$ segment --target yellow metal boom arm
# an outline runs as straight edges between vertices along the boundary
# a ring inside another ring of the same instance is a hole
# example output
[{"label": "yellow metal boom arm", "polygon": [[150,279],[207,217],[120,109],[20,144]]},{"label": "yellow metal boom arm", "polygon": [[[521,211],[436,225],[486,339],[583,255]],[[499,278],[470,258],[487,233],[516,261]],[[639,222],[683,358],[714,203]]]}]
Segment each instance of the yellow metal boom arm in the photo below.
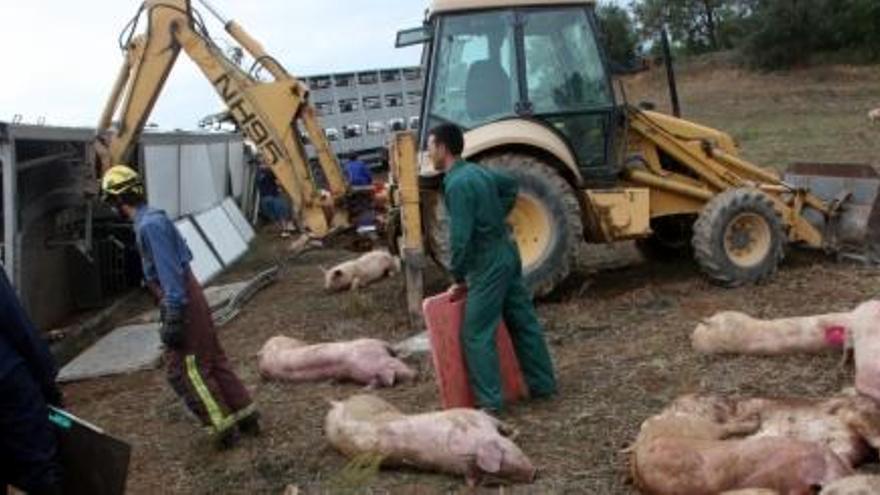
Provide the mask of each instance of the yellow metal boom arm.
[{"label": "yellow metal boom arm", "polygon": [[[195,15],[188,0],[146,0],[138,14],[146,12],[148,23],[147,33],[132,37],[125,47],[126,56],[98,126],[98,148],[105,148],[98,156],[102,171],[116,163],[125,162],[138,138],[181,49],[191,58],[209,80],[226,105],[230,115],[245,135],[257,148],[291,198],[295,210],[312,234],[323,237],[333,229],[347,227],[348,219],[344,210],[335,207],[332,219],[327,218],[321,206],[320,195],[309,168],[308,160],[298,128],[300,123],[314,147],[335,203],[347,195],[347,186],[338,163],[318,122],[314,108],[308,101],[308,87],[291,75],[234,21],[224,21],[226,31],[265,68],[272,74],[274,81],[259,81],[233,63],[209,37],[200,19]],[[118,127],[111,129],[114,115],[118,115]]]}]

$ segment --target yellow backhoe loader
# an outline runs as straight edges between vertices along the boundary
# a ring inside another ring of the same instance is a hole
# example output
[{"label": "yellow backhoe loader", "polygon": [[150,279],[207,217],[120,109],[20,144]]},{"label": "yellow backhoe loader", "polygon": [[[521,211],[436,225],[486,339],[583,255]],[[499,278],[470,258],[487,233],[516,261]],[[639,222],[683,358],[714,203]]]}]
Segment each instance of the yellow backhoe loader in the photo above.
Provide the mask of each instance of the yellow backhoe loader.
[{"label": "yellow backhoe loader", "polygon": [[[592,0],[433,0],[422,26],[398,33],[397,46],[424,44],[425,88],[419,141],[424,146],[429,128],[450,121],[466,129],[464,158],[508,171],[521,182],[521,195],[508,221],[521,250],[527,282],[539,296],[554,290],[576,265],[581,242],[598,243],[636,239],[640,246],[655,253],[691,252],[704,273],[717,284],[735,286],[762,281],[775,272],[788,244],[800,244],[833,252],[857,249],[864,256],[876,258],[878,173],[870,166],[796,165],[783,174],[740,159],[736,144],[729,134],[678,118],[620,103],[613,89]],[[425,162],[416,178],[412,141],[398,135],[393,169],[399,177],[404,257],[417,261],[424,232],[428,252],[441,264],[448,263],[447,225],[443,204],[438,195],[439,179]]]}]

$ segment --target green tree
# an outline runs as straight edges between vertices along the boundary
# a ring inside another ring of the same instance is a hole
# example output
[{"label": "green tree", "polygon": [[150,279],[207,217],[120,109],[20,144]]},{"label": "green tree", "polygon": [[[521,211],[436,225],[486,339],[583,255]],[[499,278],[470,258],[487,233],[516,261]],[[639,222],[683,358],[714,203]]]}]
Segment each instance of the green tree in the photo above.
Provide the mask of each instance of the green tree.
[{"label": "green tree", "polygon": [[597,15],[604,38],[606,52],[612,63],[621,66],[631,66],[636,57],[638,42],[638,36],[632,18],[627,10],[614,4],[602,3],[597,10]]},{"label": "green tree", "polygon": [[768,69],[784,68],[808,62],[816,52],[847,53],[862,61],[880,60],[880,3],[876,0],[767,0],[760,3],[750,20],[752,33],[742,46],[752,65]]},{"label": "green tree", "polygon": [[743,21],[750,16],[759,0],[634,0],[632,6],[635,16],[638,21],[643,39],[656,39],[657,34],[665,26],[668,30],[675,48],[686,53],[694,54],[733,48],[743,36],[744,30]]}]

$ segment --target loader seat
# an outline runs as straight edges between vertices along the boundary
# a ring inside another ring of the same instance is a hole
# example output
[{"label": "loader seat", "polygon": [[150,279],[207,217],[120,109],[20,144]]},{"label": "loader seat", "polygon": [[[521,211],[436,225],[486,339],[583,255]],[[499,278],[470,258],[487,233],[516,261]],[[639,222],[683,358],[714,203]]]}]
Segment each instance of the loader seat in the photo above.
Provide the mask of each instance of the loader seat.
[{"label": "loader seat", "polygon": [[486,59],[475,62],[469,68],[466,83],[466,107],[469,118],[476,123],[481,123],[487,118],[501,114],[509,113],[513,110],[511,99],[511,78],[497,60]]}]

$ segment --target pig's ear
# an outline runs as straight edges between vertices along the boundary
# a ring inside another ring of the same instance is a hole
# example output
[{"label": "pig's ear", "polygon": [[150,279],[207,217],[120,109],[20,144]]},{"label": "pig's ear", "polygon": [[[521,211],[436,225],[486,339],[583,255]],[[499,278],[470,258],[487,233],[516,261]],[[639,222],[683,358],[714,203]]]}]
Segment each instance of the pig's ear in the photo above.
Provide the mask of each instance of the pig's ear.
[{"label": "pig's ear", "polygon": [[326,274],[328,271],[323,265],[319,265],[318,267],[321,272],[326,275]]},{"label": "pig's ear", "polygon": [[501,470],[501,466],[503,458],[503,452],[496,440],[485,442],[478,446],[476,454],[476,465],[484,472],[492,474],[497,473]]}]

